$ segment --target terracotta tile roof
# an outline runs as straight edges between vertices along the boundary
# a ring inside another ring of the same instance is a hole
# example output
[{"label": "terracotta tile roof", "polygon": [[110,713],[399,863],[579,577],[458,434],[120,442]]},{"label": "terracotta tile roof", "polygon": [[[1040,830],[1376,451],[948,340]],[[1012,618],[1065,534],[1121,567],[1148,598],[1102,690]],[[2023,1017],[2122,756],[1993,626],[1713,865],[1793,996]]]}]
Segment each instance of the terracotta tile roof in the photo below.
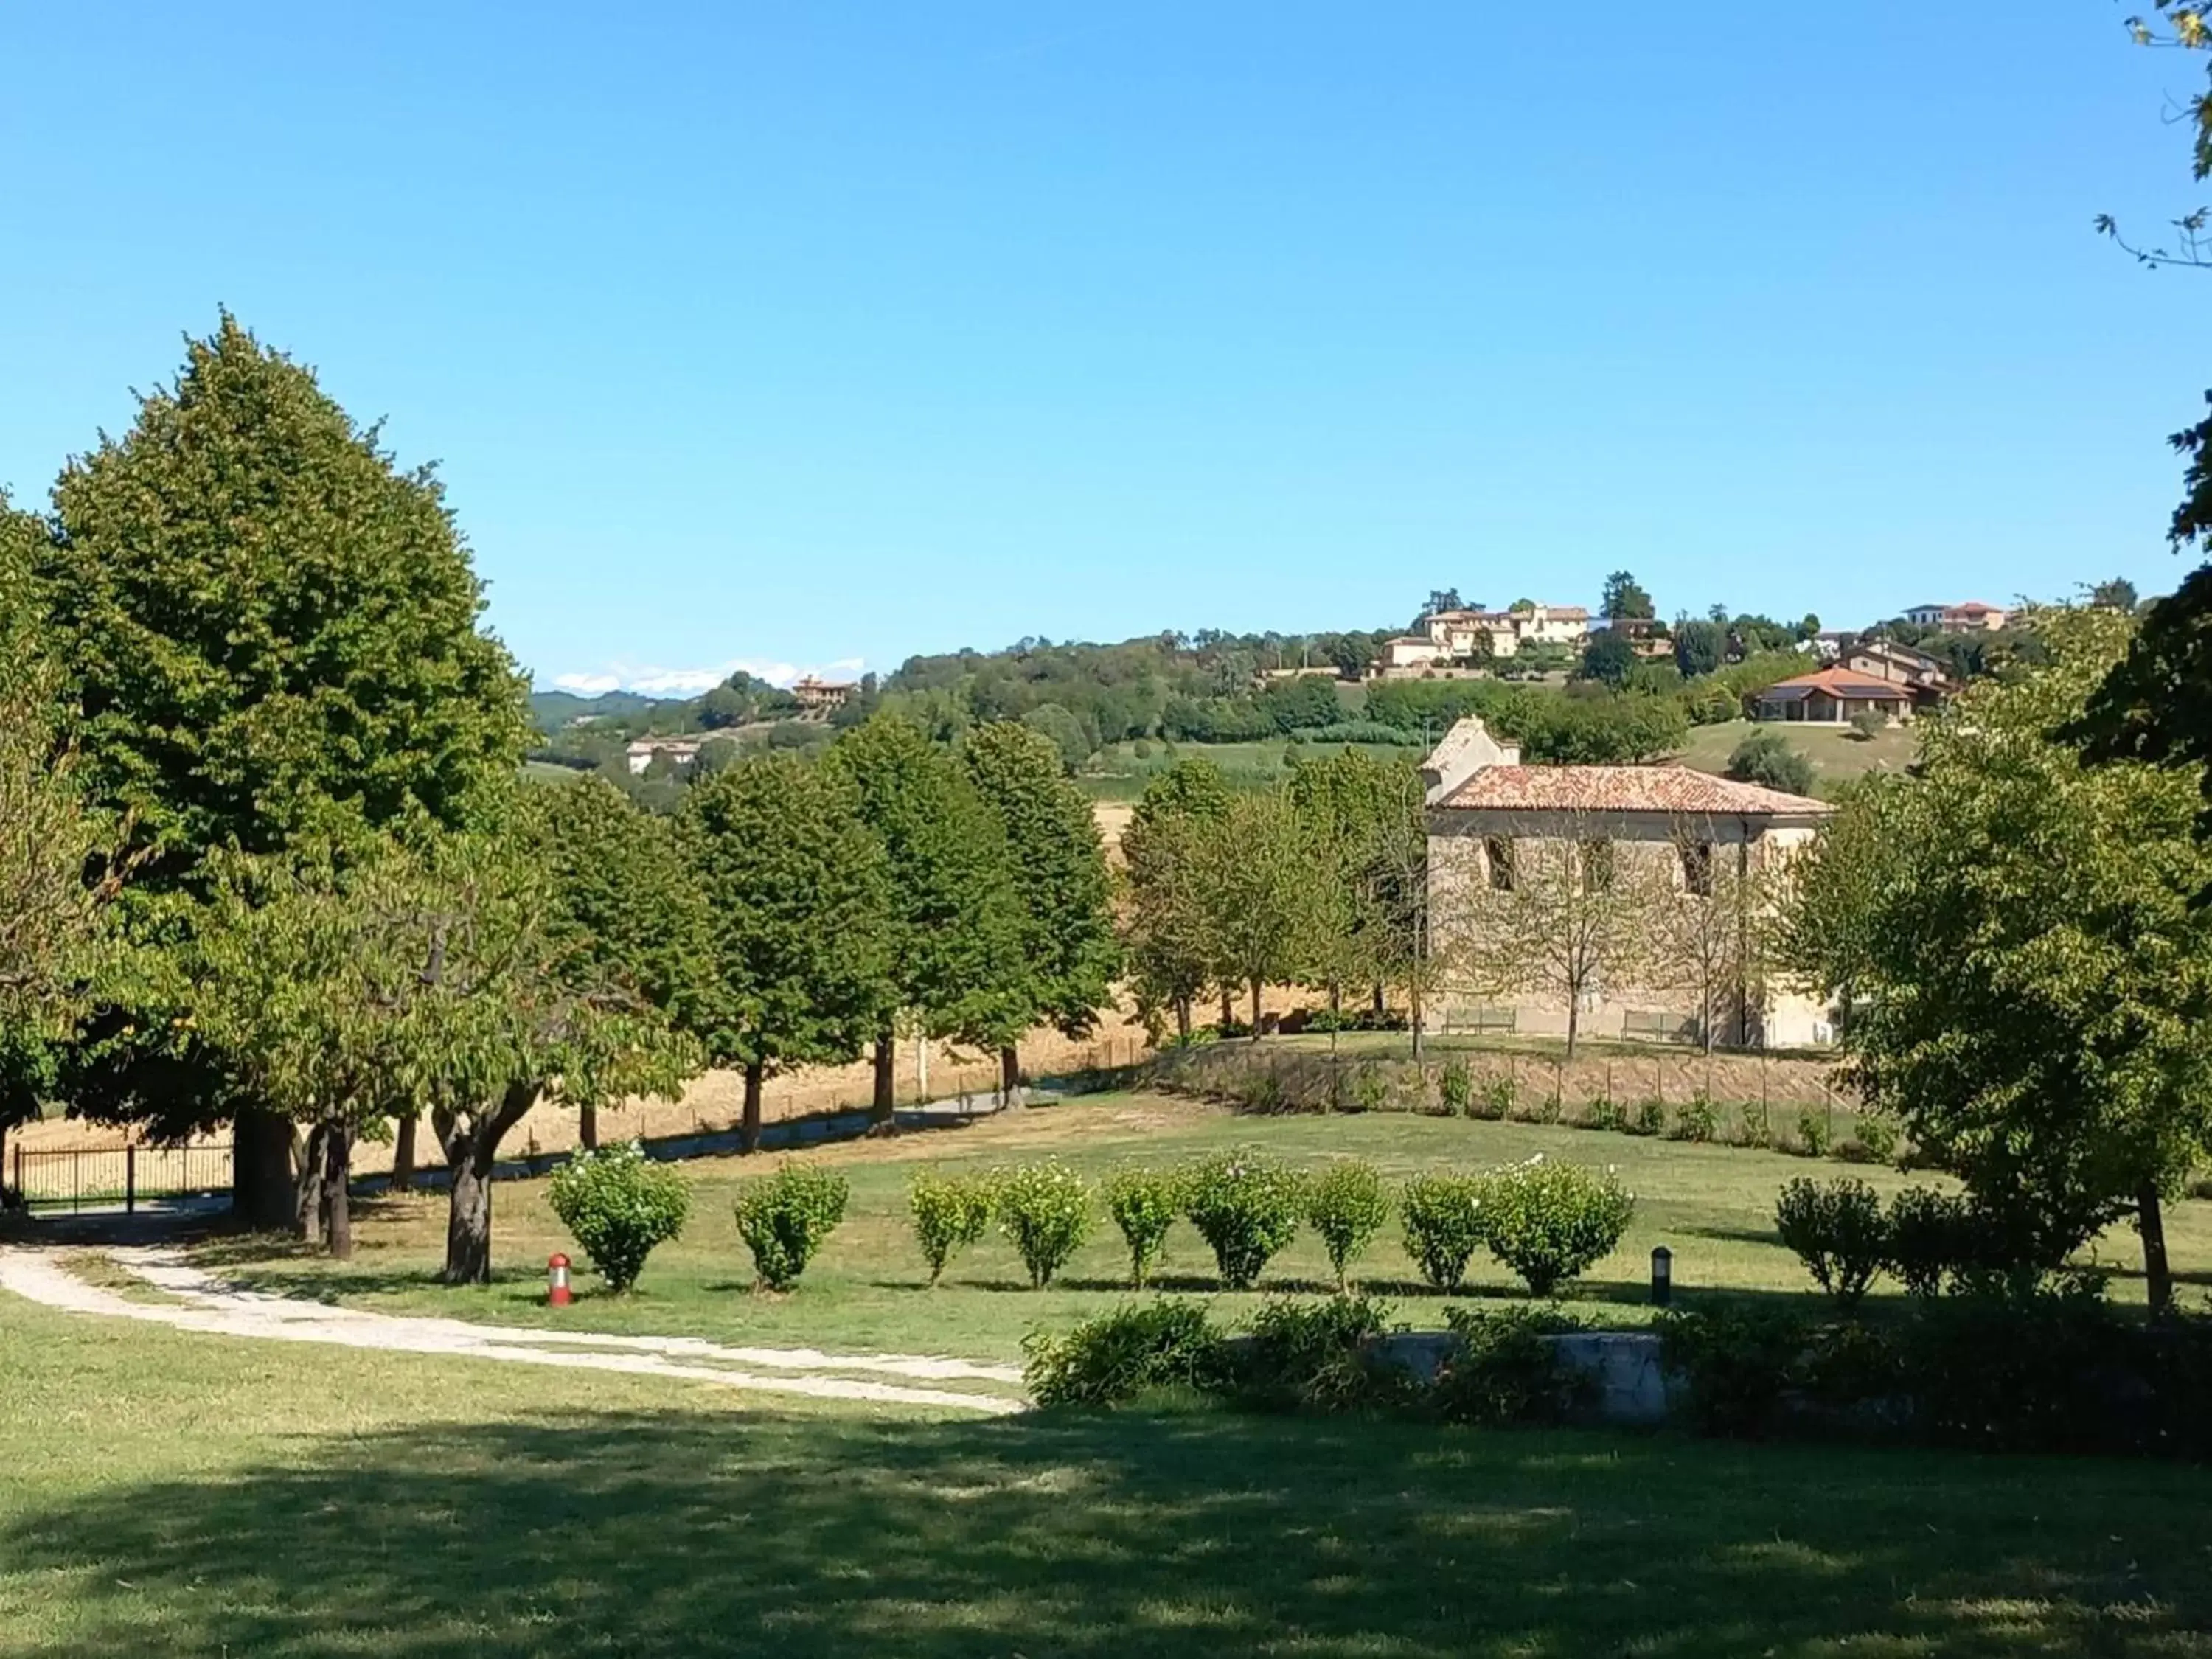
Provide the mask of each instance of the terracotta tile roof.
[{"label": "terracotta tile roof", "polygon": [[1762,699],[1772,699],[1780,692],[1783,701],[1822,690],[1832,696],[1907,701],[1907,692],[1895,684],[1860,675],[1843,668],[1832,667],[1817,672],[1782,680],[1757,695]]},{"label": "terracotta tile roof", "polygon": [[1827,814],[1833,810],[1828,804],[1675,766],[1492,765],[1479,769],[1433,805],[1449,808],[1504,810],[1640,812],[1714,816]]}]

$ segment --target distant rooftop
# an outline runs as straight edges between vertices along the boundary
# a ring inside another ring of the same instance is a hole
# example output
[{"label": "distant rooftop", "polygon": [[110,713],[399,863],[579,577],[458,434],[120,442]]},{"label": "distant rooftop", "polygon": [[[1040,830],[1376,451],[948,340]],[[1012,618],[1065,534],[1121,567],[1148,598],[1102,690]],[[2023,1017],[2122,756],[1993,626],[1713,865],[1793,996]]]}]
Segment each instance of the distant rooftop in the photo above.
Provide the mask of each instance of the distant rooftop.
[{"label": "distant rooftop", "polygon": [[1433,805],[1439,807],[1488,810],[1607,811],[1717,816],[1782,816],[1826,815],[1834,810],[1826,803],[1674,766],[1548,766],[1502,764],[1482,767]]}]

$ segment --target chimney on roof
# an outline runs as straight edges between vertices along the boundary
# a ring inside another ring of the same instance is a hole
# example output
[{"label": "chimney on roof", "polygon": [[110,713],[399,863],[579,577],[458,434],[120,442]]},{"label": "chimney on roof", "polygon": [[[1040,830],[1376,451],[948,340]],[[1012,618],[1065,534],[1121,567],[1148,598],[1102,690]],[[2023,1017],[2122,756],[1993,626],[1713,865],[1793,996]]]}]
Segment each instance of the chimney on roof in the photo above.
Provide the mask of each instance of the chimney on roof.
[{"label": "chimney on roof", "polygon": [[1455,723],[1424,762],[1422,769],[1427,801],[1433,803],[1455,789],[1477,771],[1492,765],[1520,765],[1520,749],[1516,744],[1501,744],[1491,736],[1480,717],[1468,716]]}]

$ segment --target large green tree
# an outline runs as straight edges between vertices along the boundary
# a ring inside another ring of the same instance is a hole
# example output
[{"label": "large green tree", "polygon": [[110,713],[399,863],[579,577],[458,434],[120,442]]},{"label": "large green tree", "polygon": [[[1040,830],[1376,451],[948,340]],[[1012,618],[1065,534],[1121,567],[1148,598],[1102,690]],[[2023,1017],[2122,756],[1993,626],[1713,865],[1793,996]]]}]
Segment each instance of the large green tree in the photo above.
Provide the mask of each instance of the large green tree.
[{"label": "large green tree", "polygon": [[1139,1014],[1157,1036],[1164,1015],[1172,1013],[1180,1039],[1190,1037],[1193,1006],[1211,983],[1211,961],[1200,873],[1211,842],[1223,833],[1232,799],[1218,768],[1201,757],[1184,757],[1150,779],[1119,843],[1124,867],[1120,927]]},{"label": "large green tree", "polygon": [[1217,833],[1202,842],[1195,870],[1206,953],[1216,984],[1244,988],[1249,998],[1251,1040],[1260,1039],[1264,988],[1306,979],[1316,957],[1325,950],[1333,912],[1326,852],[1311,834],[1286,789],[1236,797]]},{"label": "large green tree", "polygon": [[890,999],[878,1021],[872,1119],[890,1123],[895,1107],[896,1030],[901,1020],[924,1038],[949,1039],[999,1050],[1024,1030],[1030,1003],[1021,904],[1014,886],[1003,827],[952,756],[909,720],[886,711],[841,735],[825,761],[851,782],[857,793],[859,815],[885,850],[890,879]]},{"label": "large green tree", "polygon": [[[1000,720],[971,731],[962,751],[969,777],[1003,825],[1016,896],[1022,913],[1021,945],[1030,1024],[1048,1024],[1071,1038],[1094,1031],[1121,963],[1111,907],[1111,884],[1095,815],[1088,799],[1064,774],[1053,743],[1024,725]],[[1001,1047],[1002,1085],[1010,1098],[1021,1082],[1018,1051],[1010,1042]]]},{"label": "large green tree", "polygon": [[35,619],[26,602],[31,555],[44,533],[35,520],[12,511],[0,495],[0,1149],[9,1127],[37,1114],[56,1087],[58,1050],[94,974],[98,912],[115,890],[124,866],[109,857],[114,831],[88,808],[79,785],[81,769],[63,733],[58,676],[39,648]]},{"label": "large green tree", "polygon": [[1424,788],[1416,766],[1349,749],[1295,764],[1287,786],[1307,830],[1317,866],[1333,891],[1324,896],[1320,923],[1322,983],[1336,1007],[1346,984],[1371,986],[1375,1012],[1382,1012],[1388,985],[1403,986],[1418,1016],[1425,963],[1420,938],[1425,895],[1426,860]]},{"label": "large green tree", "polygon": [[[617,787],[600,776],[586,775],[541,792],[532,802],[538,837],[562,897],[553,919],[562,939],[590,969],[629,988],[676,1026],[689,1028],[705,988],[709,919],[703,895],[685,863],[672,820],[644,811]],[[596,1107],[587,1103],[580,1108],[580,1139],[586,1147],[597,1147]]]},{"label": "large green tree", "polygon": [[[452,828],[469,823],[489,784],[511,776],[526,739],[523,690],[505,650],[477,625],[483,596],[437,481],[427,469],[407,470],[319,387],[311,370],[264,346],[228,313],[210,337],[191,340],[176,381],[143,398],[132,428],[68,465],[54,489],[52,523],[33,557],[44,635],[70,681],[87,782],[98,803],[127,816],[148,858],[126,920],[141,945],[168,947],[189,937],[214,848],[280,854],[307,836],[331,842],[417,817]],[[109,1009],[94,1023],[76,1084],[83,1105],[100,1115],[144,1118],[170,1134],[236,1119],[239,1209],[249,1220],[282,1220],[289,1206],[291,1141],[283,1118],[258,1110],[221,1052],[152,1009]]]},{"label": "large green tree", "polygon": [[2116,1218],[2132,1214],[2139,1229],[2153,1308],[2172,1304],[2161,1206],[2212,1142],[2212,909],[2197,902],[2212,879],[2212,854],[2191,836],[2192,781],[2181,772],[2127,760],[2094,767],[2053,732],[2078,718],[2094,688],[2128,648],[2130,619],[2107,611],[2039,612],[2050,663],[1974,685],[1925,732],[1913,775],[1869,780],[1848,799],[1832,830],[1797,872],[1789,948],[1797,967],[1846,1006],[1842,1029],[1850,1069],[1869,1104],[1897,1115],[1931,1160],[1964,1179],[1991,1214],[2009,1218],[2033,1255],[2051,1261]]},{"label": "large green tree", "polygon": [[893,993],[890,947],[891,894],[888,855],[860,817],[858,791],[844,772],[779,754],[750,757],[693,787],[678,819],[680,842],[708,915],[701,994],[687,1023],[702,1036],[710,1061],[742,1069],[744,1079],[742,1139],[748,1152],[757,1149],[761,1135],[763,1083],[770,1075],[802,1066],[850,1063],[873,1042]]}]

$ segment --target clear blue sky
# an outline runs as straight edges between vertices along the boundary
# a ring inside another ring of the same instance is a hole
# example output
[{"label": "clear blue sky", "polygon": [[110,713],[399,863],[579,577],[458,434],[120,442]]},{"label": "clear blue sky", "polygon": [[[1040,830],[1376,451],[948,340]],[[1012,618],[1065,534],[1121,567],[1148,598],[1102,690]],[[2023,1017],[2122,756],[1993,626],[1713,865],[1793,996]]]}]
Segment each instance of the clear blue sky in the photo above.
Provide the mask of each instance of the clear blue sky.
[{"label": "clear blue sky", "polygon": [[953,3],[938,5],[0,6],[8,96],[0,105],[0,482],[40,499],[64,456],[131,418],[129,388],[163,380],[222,304],[304,362],[408,459],[437,459],[492,592],[491,621],[534,673],[668,684],[734,662],[892,666],[911,652],[1210,626],[1293,630],[1404,623],[1429,588],[1590,604],[1605,571],[1632,568],[1668,612],[1715,603],[1856,623],[1923,600],[2052,596],[2110,573],[2162,590],[2181,574],[2160,538],[2179,480],[2163,435],[2195,418],[2207,380],[2204,279],[2140,272],[2088,230],[2100,210],[2146,230],[2198,199],[2161,97],[2201,85],[2202,63],[2130,48],[2110,0],[2024,0],[1996,15],[1911,5],[1615,11],[1566,6]]}]

